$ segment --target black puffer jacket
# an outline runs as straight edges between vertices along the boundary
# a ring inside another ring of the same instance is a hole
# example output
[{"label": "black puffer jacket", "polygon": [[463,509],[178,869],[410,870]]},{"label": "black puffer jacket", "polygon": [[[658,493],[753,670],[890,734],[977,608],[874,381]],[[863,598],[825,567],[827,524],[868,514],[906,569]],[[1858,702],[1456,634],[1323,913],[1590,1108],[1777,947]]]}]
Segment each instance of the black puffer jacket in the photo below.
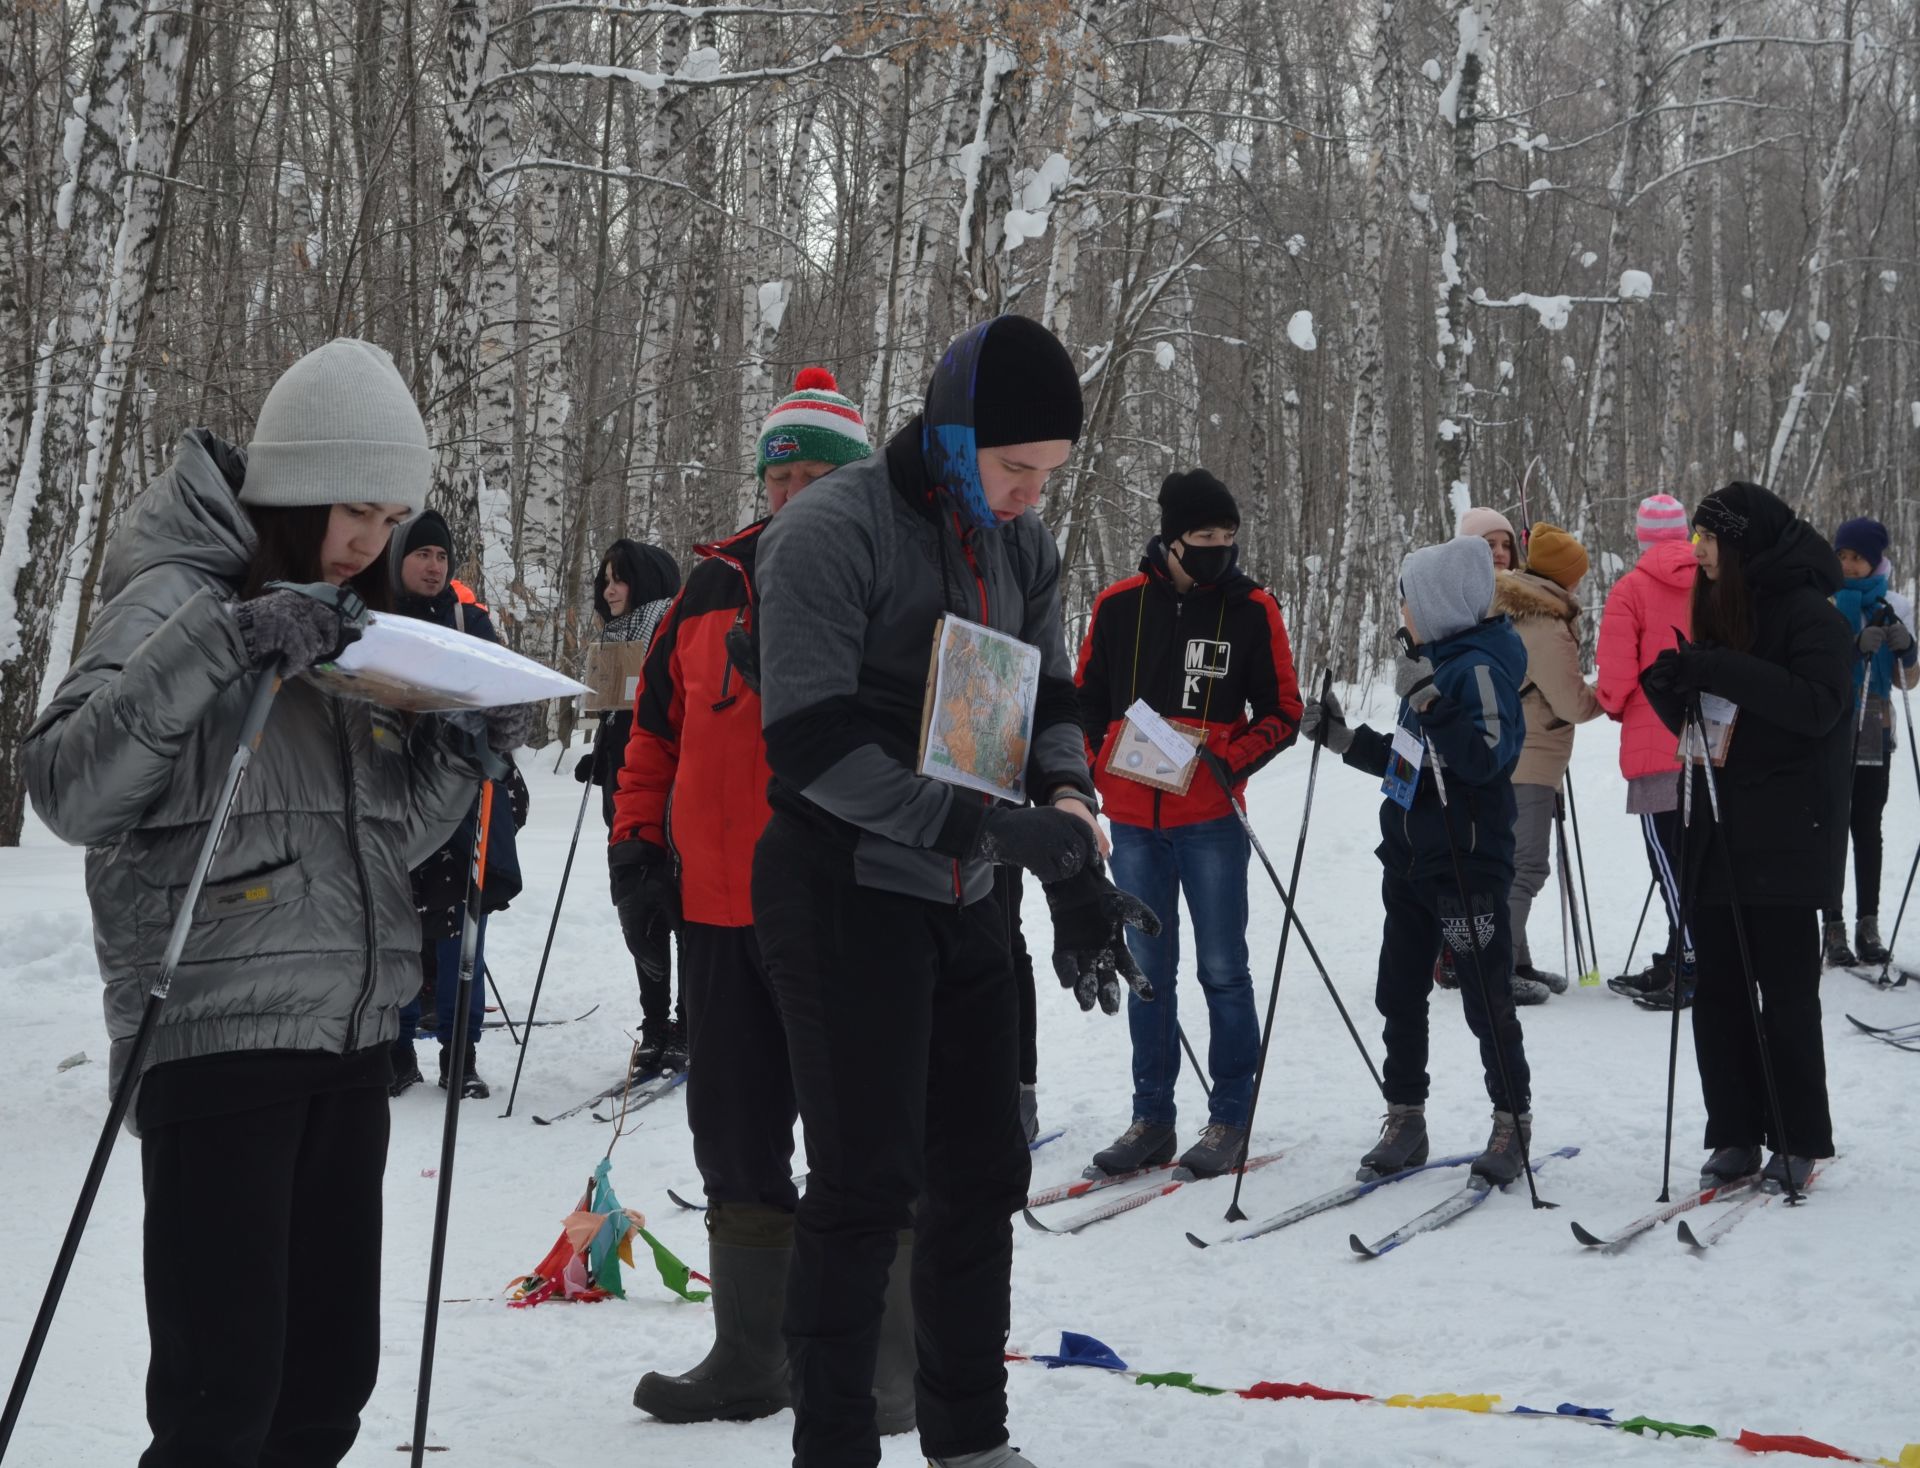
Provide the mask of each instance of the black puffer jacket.
[{"label": "black puffer jacket", "polygon": [[[1842,899],[1852,775],[1850,710],[1853,645],[1847,622],[1828,600],[1843,581],[1836,554],[1824,539],[1777,498],[1749,486],[1739,486],[1753,522],[1745,563],[1755,629],[1750,652],[1700,645],[1703,690],[1731,700],[1740,709],[1724,767],[1716,770],[1721,818],[1715,823],[1702,771],[1695,770],[1686,867],[1695,901],[1723,905],[1733,900],[1722,843],[1731,850],[1739,900],[1746,905],[1838,908]],[[1686,702],[1661,685],[1656,665],[1642,679],[1654,711],[1677,734],[1686,719]]]},{"label": "black puffer jacket", "polygon": [[[663,548],[623,538],[614,542],[603,557],[594,581],[594,607],[603,624],[600,641],[649,643],[682,585],[679,566]],[[633,715],[631,709],[599,715],[599,726],[591,749],[593,783],[612,795],[631,732]],[[628,610],[616,618],[605,597],[609,563],[629,590]]]}]

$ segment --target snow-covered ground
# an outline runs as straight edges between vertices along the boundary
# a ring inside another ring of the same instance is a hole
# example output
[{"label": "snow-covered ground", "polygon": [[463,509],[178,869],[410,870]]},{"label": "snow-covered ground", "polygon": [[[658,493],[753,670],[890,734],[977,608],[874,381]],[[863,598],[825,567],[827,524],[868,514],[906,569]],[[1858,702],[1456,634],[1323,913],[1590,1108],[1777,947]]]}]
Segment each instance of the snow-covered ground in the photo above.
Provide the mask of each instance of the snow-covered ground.
[{"label": "snow-covered ground", "polygon": [[[1803,1209],[1766,1208],[1709,1257],[1692,1258],[1662,1229],[1616,1259],[1587,1255],[1568,1234],[1570,1219],[1602,1232],[1643,1212],[1658,1191],[1668,1022],[1602,989],[1577,989],[1523,1015],[1535,1080],[1536,1152],[1571,1143],[1584,1151],[1542,1176],[1557,1211],[1531,1212],[1520,1189],[1374,1263],[1352,1257],[1346,1236],[1378,1237],[1445,1194],[1458,1175],[1418,1178],[1268,1239],[1200,1252],[1183,1235],[1218,1230],[1230,1184],[1199,1185],[1075,1237],[1044,1237],[1017,1225],[1012,1349],[1051,1352],[1064,1328],[1099,1336],[1136,1368],[1233,1388],[1276,1379],[1369,1393],[1499,1393],[1502,1407],[1577,1404],[1720,1429],[1807,1434],[1873,1459],[1920,1439],[1911,1372],[1920,1354],[1920,1284],[1911,1265],[1920,1194],[1911,1141],[1920,1131],[1920,1060],[1851,1031],[1843,1010],[1878,1024],[1920,1018],[1920,992],[1879,993],[1841,973],[1826,980],[1829,1079],[1842,1158]],[[568,1105],[620,1075],[638,1008],[632,969],[607,902],[597,814],[590,812],[541,1007],[550,1018],[602,1006],[584,1023],[537,1030],[514,1119],[499,1120],[515,1051],[493,1030],[480,1051],[496,1099],[466,1106],[460,1140],[431,1436],[456,1464],[575,1466],[585,1461],[770,1466],[788,1462],[789,1417],[747,1426],[663,1427],[628,1405],[638,1374],[697,1361],[712,1333],[708,1307],[678,1302],[638,1268],[627,1301],[508,1310],[498,1296],[546,1253],[612,1132],[584,1115],[549,1130],[527,1118]],[[1736,1462],[1732,1445],[1639,1438],[1565,1423],[1342,1403],[1249,1401],[1143,1388],[1100,1373],[1010,1366],[1013,1436],[1038,1465],[1214,1465]],[[102,1030],[80,855],[32,825],[21,850],[0,852],[0,954],[8,1057],[0,1070],[0,1248],[13,1282],[0,1296],[0,1370],[10,1378],[105,1108]],[[120,1143],[8,1461],[27,1465],[131,1464],[144,1444],[138,1146]],[[1257,1217],[1335,1186],[1373,1139],[1381,1103],[1297,942],[1289,959],[1255,1150],[1286,1149],[1286,1161],[1248,1177],[1243,1203]],[[351,1463],[389,1465],[410,1433],[443,1099],[429,1084],[397,1101],[388,1174],[384,1368]],[[1370,998],[1379,924],[1374,782],[1323,760],[1301,901],[1308,928],[1377,1057],[1379,1029]],[[1042,978],[1040,1099],[1043,1125],[1068,1131],[1035,1157],[1035,1184],[1066,1180],[1128,1120],[1126,1025],[1079,1009]],[[1619,971],[1648,880],[1636,823],[1624,816],[1611,727],[1586,728],[1575,765],[1604,971]],[[517,1017],[525,1011],[580,791],[539,757],[522,755],[535,801],[521,844],[528,889],[491,927],[488,955]],[[669,1203],[665,1189],[698,1190],[679,1098],[650,1111],[614,1152],[616,1188],[696,1268],[705,1260],[700,1222]],[[1440,1150],[1477,1147],[1488,1124],[1476,1053],[1452,995],[1435,994],[1431,1125]],[[1300,748],[1253,782],[1252,817],[1283,873],[1294,849],[1309,760]],[[1886,927],[1920,831],[1916,793],[1903,752],[1887,817]],[[1701,1158],[1699,1089],[1683,1035],[1675,1177],[1684,1183]],[[1280,928],[1281,908],[1255,867],[1252,950],[1263,1005]],[[1546,893],[1533,916],[1536,959],[1560,965],[1558,900]],[[248,1288],[218,1274],[218,1239],[195,1262],[210,1289]],[[1198,1086],[1182,1077],[1183,1140],[1204,1117]],[[1043,952],[1049,927],[1037,893],[1025,917]],[[1183,1022],[1204,1054],[1204,1007],[1186,1004]],[[915,1443],[893,1441],[887,1465],[919,1464]],[[234,1228],[245,1226],[245,1179],[235,1178]],[[92,1063],[57,1071],[78,1050]]]}]

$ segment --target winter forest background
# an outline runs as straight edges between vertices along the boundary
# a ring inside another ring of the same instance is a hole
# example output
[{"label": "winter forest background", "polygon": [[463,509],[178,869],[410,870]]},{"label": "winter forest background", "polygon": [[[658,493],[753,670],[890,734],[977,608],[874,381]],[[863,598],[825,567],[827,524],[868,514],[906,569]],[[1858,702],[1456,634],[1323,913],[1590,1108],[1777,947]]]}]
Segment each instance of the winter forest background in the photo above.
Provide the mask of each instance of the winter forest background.
[{"label": "winter forest background", "polygon": [[1246,564],[1278,591],[1303,665],[1366,672],[1393,622],[1392,570],[1407,546],[1449,534],[1455,507],[1479,501],[1565,524],[1594,550],[1593,607],[1632,555],[1632,504],[1658,488],[1690,501],[1731,476],[1767,481],[1822,527],[1870,511],[1913,548],[1920,441],[1920,6],[1906,0],[910,0],[900,3],[620,4],[565,0],[0,0],[0,845],[17,843],[24,805],[18,741],[87,628],[104,541],[189,426],[244,441],[269,382],[297,355],[341,333],[386,345],[414,387],[440,455],[434,496],[470,553],[466,570],[519,650],[568,668],[593,628],[589,587],[599,551],[621,533],[688,550],[760,512],[751,454],[760,419],[802,364],[826,363],[863,407],[877,442],[914,412],[936,351],[959,326],[1007,309],[1039,317],[1067,341],[1085,372],[1087,434],[1044,506],[1067,562],[1073,636],[1097,587],[1133,567],[1164,472],[1204,461],[1241,496]]}]

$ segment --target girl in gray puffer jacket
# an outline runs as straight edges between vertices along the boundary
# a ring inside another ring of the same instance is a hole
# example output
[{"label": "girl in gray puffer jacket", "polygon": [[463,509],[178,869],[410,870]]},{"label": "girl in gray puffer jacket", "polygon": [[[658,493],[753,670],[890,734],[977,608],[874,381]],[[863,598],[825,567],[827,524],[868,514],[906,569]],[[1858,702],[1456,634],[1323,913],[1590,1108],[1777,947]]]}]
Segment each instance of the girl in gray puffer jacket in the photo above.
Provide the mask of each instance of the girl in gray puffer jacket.
[{"label": "girl in gray puffer jacket", "polygon": [[[30,797],[43,821],[65,841],[83,843],[112,1053],[112,1083],[141,1086],[130,1115],[142,1144],[145,1272],[151,1351],[146,1400],[153,1439],[142,1468],[338,1462],[350,1448],[377,1372],[381,1193],[388,1127],[386,1081],[399,1004],[418,987],[420,942],[407,871],[446,839],[475,800],[481,752],[452,726],[338,698],[295,676],[282,685],[235,805],[141,1076],[123,1074],[172,919],[206,835],[252,688],[277,660],[290,676],[333,654],[346,636],[338,610],[296,584],[350,586],[375,608],[387,603],[385,547],[391,526],[424,503],[432,461],[421,419],[389,357],[365,343],[341,339],[296,362],[270,390],[245,455],[201,429],[186,434],[168,471],[139,497],[106,553],[100,611],[79,656],[27,740]],[[215,1240],[227,1284],[211,1285],[192,1259]],[[510,739],[519,710],[488,715],[488,743]]]}]

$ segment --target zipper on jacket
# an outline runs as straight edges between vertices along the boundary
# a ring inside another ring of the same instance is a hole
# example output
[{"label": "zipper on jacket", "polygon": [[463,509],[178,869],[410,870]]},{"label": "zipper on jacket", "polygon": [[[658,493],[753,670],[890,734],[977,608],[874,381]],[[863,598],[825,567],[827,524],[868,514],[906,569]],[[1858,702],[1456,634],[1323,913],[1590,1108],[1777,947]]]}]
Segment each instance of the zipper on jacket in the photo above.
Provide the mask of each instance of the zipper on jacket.
[{"label": "zipper on jacket", "polygon": [[350,744],[342,702],[336,699],[334,703],[335,724],[346,802],[345,815],[348,844],[362,898],[365,924],[366,958],[362,990],[351,1012],[344,1053],[353,1053],[365,1011],[372,997],[375,981],[376,934],[371,887],[358,841],[356,788]]}]

